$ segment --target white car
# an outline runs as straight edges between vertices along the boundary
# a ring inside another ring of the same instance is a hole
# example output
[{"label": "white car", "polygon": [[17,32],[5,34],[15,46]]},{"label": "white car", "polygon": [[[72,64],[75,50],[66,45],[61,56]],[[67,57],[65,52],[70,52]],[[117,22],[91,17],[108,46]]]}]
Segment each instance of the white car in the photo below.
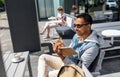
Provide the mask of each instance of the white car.
[{"label": "white car", "polygon": [[111,7],[117,8],[117,5],[116,0],[106,0],[106,4],[109,8],[113,8]]}]

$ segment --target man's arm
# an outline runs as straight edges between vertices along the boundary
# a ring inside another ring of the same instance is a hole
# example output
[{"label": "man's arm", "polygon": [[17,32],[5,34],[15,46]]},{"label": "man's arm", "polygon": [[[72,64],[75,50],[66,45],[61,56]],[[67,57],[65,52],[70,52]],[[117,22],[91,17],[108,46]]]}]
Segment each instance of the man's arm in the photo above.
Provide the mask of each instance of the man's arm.
[{"label": "man's arm", "polygon": [[93,46],[95,47],[91,47],[85,51],[81,57],[83,64],[87,67],[91,66],[90,65],[94,60],[98,54],[99,50],[99,47],[97,46]]}]

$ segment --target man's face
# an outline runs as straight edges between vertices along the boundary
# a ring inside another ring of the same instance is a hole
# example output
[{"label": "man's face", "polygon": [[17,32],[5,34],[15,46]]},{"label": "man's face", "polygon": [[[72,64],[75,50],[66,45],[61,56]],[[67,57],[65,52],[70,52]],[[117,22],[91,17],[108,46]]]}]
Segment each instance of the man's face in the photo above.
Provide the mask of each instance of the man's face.
[{"label": "man's face", "polygon": [[83,36],[84,35],[88,32],[89,32],[91,28],[90,29],[90,24],[86,22],[85,22],[83,18],[77,18],[75,21],[74,27],[76,31],[76,32],[79,36]]}]

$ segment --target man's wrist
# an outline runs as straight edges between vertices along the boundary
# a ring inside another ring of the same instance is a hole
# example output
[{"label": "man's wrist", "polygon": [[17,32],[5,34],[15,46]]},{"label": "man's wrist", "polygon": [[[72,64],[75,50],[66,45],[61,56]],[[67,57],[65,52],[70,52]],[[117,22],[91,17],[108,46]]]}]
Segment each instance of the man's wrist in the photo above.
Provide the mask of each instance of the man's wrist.
[{"label": "man's wrist", "polygon": [[65,58],[65,56],[61,55],[59,55],[62,60],[66,59]]}]

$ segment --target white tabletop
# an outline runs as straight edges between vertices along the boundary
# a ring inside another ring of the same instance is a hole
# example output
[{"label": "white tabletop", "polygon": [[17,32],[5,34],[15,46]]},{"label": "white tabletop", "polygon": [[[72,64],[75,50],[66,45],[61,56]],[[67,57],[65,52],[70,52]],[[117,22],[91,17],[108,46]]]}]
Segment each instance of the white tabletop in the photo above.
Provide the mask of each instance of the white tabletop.
[{"label": "white tabletop", "polygon": [[119,37],[120,35],[120,30],[110,29],[108,30],[103,30],[101,34],[106,37]]}]

